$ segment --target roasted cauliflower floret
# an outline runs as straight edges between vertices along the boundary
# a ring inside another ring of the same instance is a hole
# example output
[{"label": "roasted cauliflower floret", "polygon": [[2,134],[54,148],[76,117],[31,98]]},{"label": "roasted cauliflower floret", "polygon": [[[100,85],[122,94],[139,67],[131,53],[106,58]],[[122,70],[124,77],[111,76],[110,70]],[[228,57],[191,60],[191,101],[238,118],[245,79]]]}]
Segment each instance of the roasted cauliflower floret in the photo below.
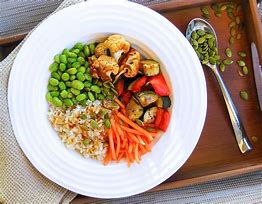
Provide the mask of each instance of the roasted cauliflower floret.
[{"label": "roasted cauliflower floret", "polygon": [[140,62],[141,56],[139,52],[132,48],[131,48],[127,55],[123,60],[120,67],[120,72],[124,72],[124,76],[128,78],[131,78],[137,75],[139,70],[140,64]]},{"label": "roasted cauliflower floret", "polygon": [[111,76],[112,72],[115,76],[119,71],[119,67],[117,61],[112,57],[104,55],[101,55],[101,56],[97,58],[94,56],[92,56],[88,58],[90,66],[90,72],[93,78],[98,78],[100,77],[103,81],[107,81],[108,80],[112,81]]},{"label": "roasted cauliflower floret", "polygon": [[100,57],[102,55],[109,55],[109,50],[107,46],[103,43],[100,43],[96,46],[95,51],[95,55],[96,57]]},{"label": "roasted cauliflower floret", "polygon": [[104,43],[104,44],[110,51],[111,56],[115,56],[113,57],[117,60],[115,61],[119,61],[119,60],[123,53],[124,54],[128,53],[128,52],[130,49],[130,43],[127,41],[126,41],[124,37],[120,35],[115,34],[110,36],[109,36],[105,42]]}]

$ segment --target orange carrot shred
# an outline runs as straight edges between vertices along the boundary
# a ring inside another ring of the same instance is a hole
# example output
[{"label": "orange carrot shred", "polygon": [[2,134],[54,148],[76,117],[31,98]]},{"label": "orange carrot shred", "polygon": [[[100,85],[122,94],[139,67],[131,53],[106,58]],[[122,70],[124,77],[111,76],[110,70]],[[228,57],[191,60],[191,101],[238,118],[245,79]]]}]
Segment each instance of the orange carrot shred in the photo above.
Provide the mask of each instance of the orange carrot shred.
[{"label": "orange carrot shred", "polygon": [[114,148],[113,133],[112,129],[113,128],[109,129],[109,143],[112,159],[115,160],[116,159],[115,148]]},{"label": "orange carrot shred", "polygon": [[138,144],[136,144],[135,147],[135,152],[134,150],[135,154],[135,159],[137,163],[140,163],[140,161],[138,153]]},{"label": "orange carrot shred", "polygon": [[117,104],[121,107],[121,109],[125,110],[125,107],[123,103],[116,97],[114,99]]},{"label": "orange carrot shred", "polygon": [[119,111],[117,114],[118,117],[131,126],[137,130],[142,133],[151,140],[153,140],[153,138],[151,134],[149,132],[142,128],[140,126],[133,122],[121,113]]},{"label": "orange carrot shred", "polygon": [[128,132],[138,135],[144,135],[144,134],[135,129],[129,128],[130,127],[121,126],[122,129]]},{"label": "orange carrot shred", "polygon": [[126,132],[127,135],[129,139],[136,143],[139,143],[139,141],[136,136],[129,132]]}]

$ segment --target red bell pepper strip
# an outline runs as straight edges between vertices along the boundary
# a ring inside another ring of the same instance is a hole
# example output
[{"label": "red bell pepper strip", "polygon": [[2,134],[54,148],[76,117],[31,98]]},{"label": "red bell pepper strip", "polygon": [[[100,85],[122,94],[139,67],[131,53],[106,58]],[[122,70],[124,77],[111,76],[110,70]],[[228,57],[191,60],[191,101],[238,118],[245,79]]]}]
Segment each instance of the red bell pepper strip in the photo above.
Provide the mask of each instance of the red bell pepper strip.
[{"label": "red bell pepper strip", "polygon": [[141,77],[132,82],[128,87],[128,91],[129,90],[133,92],[137,92],[141,91],[143,86],[146,84],[147,78],[148,77],[144,76],[142,77]]},{"label": "red bell pepper strip", "polygon": [[124,80],[122,79],[120,80],[116,83],[115,88],[118,94],[118,96],[121,96],[123,94],[124,88]]},{"label": "red bell pepper strip", "polygon": [[129,102],[132,96],[132,93],[129,91],[122,94],[122,100],[125,105],[127,105]]},{"label": "red bell pepper strip", "polygon": [[163,117],[164,111],[164,109],[158,108],[156,115],[155,123],[154,123],[156,127],[159,127]]},{"label": "red bell pepper strip", "polygon": [[170,113],[169,112],[165,110],[163,115],[162,118],[160,125],[158,126],[159,128],[160,129],[165,132],[167,130],[170,120]]},{"label": "red bell pepper strip", "polygon": [[163,76],[164,75],[159,74],[159,75],[151,77],[149,80],[149,81],[155,92],[156,93],[161,96],[168,96],[169,94],[169,90],[165,80]]}]

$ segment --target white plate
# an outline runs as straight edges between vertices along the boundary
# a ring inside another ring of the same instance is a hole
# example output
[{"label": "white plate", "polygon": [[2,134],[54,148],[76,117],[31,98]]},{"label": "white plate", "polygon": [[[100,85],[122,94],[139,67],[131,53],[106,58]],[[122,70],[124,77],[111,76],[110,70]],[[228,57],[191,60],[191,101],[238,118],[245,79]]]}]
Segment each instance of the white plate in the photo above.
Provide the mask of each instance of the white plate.
[{"label": "white plate", "polygon": [[[134,3],[122,1],[87,1],[67,8],[53,15],[43,22],[30,36],[24,44],[17,56],[12,69],[9,84],[8,98],[10,115],[14,131],[18,142],[25,154],[34,166],[44,175],[56,183],[72,191],[88,196],[104,198],[114,198],[128,196],[146,191],[161,183],[177,171],[189,157],[197,143],[205,120],[207,101],[205,81],[202,68],[196,55],[190,45],[179,30],[163,17],[152,10]],[[141,164],[135,164],[128,168],[125,162],[104,166],[95,160],[83,158],[73,151],[66,148],[50,125],[47,118],[47,103],[45,99],[46,88],[49,75],[48,67],[51,63],[54,55],[60,52],[66,47],[71,48],[77,41],[91,42],[112,33],[119,33],[123,35],[132,43],[139,47],[147,55],[161,62],[162,70],[166,77],[172,93],[172,116],[168,130],[154,147],[152,152],[143,157]]]}]

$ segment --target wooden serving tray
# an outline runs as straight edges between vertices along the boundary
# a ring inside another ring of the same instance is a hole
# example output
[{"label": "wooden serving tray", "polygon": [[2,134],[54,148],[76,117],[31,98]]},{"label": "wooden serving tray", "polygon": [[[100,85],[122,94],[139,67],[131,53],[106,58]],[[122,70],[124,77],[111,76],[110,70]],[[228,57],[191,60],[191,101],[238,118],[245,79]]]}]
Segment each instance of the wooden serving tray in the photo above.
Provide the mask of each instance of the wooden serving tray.
[{"label": "wooden serving tray", "polygon": [[[208,20],[213,26],[217,33],[219,44],[219,53],[222,59],[226,58],[224,52],[226,47],[230,47],[234,53],[232,59],[236,62],[239,58],[236,53],[241,50],[247,51],[247,56],[245,60],[249,69],[249,74],[243,77],[239,76],[238,72],[241,68],[235,63],[226,67],[226,71],[222,73],[222,77],[229,91],[241,117],[244,127],[249,138],[255,135],[258,139],[258,143],[253,143],[253,151],[245,154],[241,154],[238,148],[222,94],[213,74],[207,67],[203,67],[205,74],[207,86],[208,104],[206,121],[199,141],[193,153],[184,165],[174,175],[150,191],[157,191],[179,187],[242,174],[258,170],[262,170],[262,115],[259,106],[253,72],[252,65],[250,47],[251,42],[255,42],[259,53],[260,63],[262,63],[262,27],[256,6],[256,0],[248,0],[236,1],[242,4],[242,10],[240,14],[245,23],[245,27],[240,40],[235,40],[234,44],[230,46],[228,40],[230,35],[228,25],[230,21],[225,11],[222,12],[222,16],[219,18],[214,15],[214,11],[210,8],[210,4],[216,2],[225,2],[227,1],[203,0],[173,0],[163,3],[149,6],[168,19],[184,34],[188,23],[193,18],[201,16],[200,6],[209,6],[210,19]],[[84,197],[79,195],[72,203],[86,203],[95,199]],[[1,39],[2,44],[23,38],[24,33],[5,40]],[[249,100],[245,101],[240,98],[239,93],[242,90],[246,90],[249,95]]]},{"label": "wooden serving tray", "polygon": [[[245,60],[249,69],[249,74],[243,77],[239,76],[238,71],[241,68],[235,63],[226,67],[226,71],[222,73],[222,77],[238,110],[247,134],[253,144],[253,151],[243,154],[239,151],[224,100],[218,84],[211,70],[206,67],[203,67],[206,76],[208,103],[207,114],[205,124],[199,141],[195,149],[190,157],[187,161],[174,175],[158,186],[150,191],[159,191],[223,178],[242,174],[258,170],[262,170],[262,112],[260,111],[258,101],[252,66],[250,47],[251,42],[255,42],[259,51],[260,61],[262,63],[262,31],[260,19],[256,7],[255,0],[250,0],[236,1],[242,4],[242,10],[240,14],[243,18],[246,25],[240,40],[235,40],[234,44],[230,46],[228,40],[230,35],[228,23],[231,21],[224,10],[220,19],[214,15],[214,11],[210,8],[210,4],[216,2],[227,2],[225,1],[199,0],[200,1],[186,0],[174,0],[166,3],[156,4],[149,6],[160,13],[168,19],[184,34],[188,23],[192,18],[201,17],[200,6],[209,5],[209,9],[210,17],[209,21],[216,31],[219,42],[219,53],[222,59],[226,58],[225,53],[225,48],[230,47],[233,51],[233,55],[232,60],[237,61],[239,58],[236,51],[244,50],[248,53]],[[79,196],[71,203],[86,203],[94,200],[87,197]],[[249,100],[245,101],[240,98],[239,93],[242,90],[247,90],[249,95]],[[258,137],[258,142],[254,144],[251,139],[252,135]]]}]

